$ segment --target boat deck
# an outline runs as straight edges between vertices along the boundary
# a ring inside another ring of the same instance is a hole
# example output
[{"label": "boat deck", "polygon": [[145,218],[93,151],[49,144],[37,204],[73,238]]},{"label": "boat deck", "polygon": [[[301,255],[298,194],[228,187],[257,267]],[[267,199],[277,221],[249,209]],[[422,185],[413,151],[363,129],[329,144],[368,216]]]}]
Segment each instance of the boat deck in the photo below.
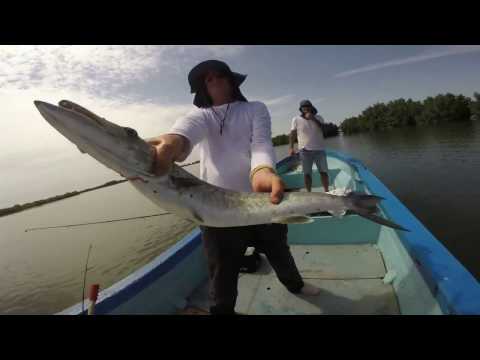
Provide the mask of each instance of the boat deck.
[{"label": "boat deck", "polygon": [[[357,244],[353,245],[291,245],[291,250],[298,268],[306,282],[321,288],[321,293],[317,296],[308,296],[290,294],[278,280],[273,270],[264,256],[261,267],[255,274],[240,274],[238,288],[239,292],[236,309],[238,313],[248,315],[302,315],[325,314],[360,314],[379,315],[400,314],[395,293],[392,286],[383,282],[386,271],[381,253],[371,244]],[[188,305],[183,314],[206,314],[208,310],[208,283],[204,283],[188,298]]]}]

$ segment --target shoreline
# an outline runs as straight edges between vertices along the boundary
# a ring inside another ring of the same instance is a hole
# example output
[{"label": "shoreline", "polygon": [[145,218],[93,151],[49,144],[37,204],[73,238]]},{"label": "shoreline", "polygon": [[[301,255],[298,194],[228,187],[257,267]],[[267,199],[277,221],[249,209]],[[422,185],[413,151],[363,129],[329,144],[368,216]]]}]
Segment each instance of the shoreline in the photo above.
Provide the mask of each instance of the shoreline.
[{"label": "shoreline", "polygon": [[19,205],[19,204],[6,208],[0,209],[0,217],[1,217],[13,214],[36,207],[51,203],[58,201],[85,193],[91,191],[111,186],[128,181],[129,180],[124,179],[122,180],[118,180],[110,181],[102,185],[97,186],[78,191],[74,191],[59,195],[27,203]]}]

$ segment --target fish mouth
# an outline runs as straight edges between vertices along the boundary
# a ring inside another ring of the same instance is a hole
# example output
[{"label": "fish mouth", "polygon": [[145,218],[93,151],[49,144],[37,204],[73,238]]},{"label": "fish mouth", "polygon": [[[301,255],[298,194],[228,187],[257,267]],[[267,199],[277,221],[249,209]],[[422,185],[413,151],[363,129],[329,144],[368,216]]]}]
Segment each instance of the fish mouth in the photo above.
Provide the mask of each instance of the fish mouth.
[{"label": "fish mouth", "polygon": [[[84,123],[88,123],[97,127],[104,128],[105,124],[102,122],[102,118],[75,104],[65,100],[60,101],[59,106],[54,105],[43,101],[35,100],[34,104],[43,117],[54,127],[60,126],[66,129],[76,121]],[[79,109],[85,110],[81,112]]]},{"label": "fish mouth", "polygon": [[43,117],[50,123],[54,125],[58,124],[60,122],[56,115],[57,111],[58,108],[54,105],[42,101],[36,100],[35,99],[34,104]]},{"label": "fish mouth", "polygon": [[53,127],[65,137],[77,146],[81,153],[87,153],[101,163],[122,175],[133,174],[151,175],[149,171],[153,157],[150,147],[140,138],[135,130],[115,124],[74,103],[67,100],[60,101],[58,106],[43,101],[35,100],[34,104],[44,119]]},{"label": "fish mouth", "polygon": [[138,133],[134,129],[117,125],[108,121],[89,110],[77,104],[67,100],[61,100],[58,106],[41,101],[35,99],[34,103],[37,108],[44,118],[54,127],[61,126],[66,129],[71,126],[76,128],[75,132],[83,125],[89,125],[95,128],[114,137],[125,137],[131,139],[131,140],[139,138]]},{"label": "fish mouth", "polygon": [[35,100],[34,103],[38,110],[41,111],[46,108],[47,109],[53,109],[57,107],[53,105],[46,102],[41,101],[39,100]]}]

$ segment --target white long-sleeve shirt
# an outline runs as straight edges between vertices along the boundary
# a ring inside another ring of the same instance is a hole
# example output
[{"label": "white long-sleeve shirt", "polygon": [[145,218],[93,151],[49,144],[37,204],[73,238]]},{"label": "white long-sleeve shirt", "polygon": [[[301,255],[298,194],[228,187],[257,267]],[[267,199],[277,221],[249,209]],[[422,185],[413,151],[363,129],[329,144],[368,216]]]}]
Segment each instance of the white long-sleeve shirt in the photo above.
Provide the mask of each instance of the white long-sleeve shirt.
[{"label": "white long-sleeve shirt", "polygon": [[[261,102],[246,102],[236,101],[232,103],[205,109],[195,109],[182,118],[178,119],[168,133],[181,135],[187,138],[190,144],[189,155],[194,146],[198,147],[200,155],[200,178],[209,183],[228,189],[240,191],[252,191],[250,180],[250,171],[260,165],[268,165],[275,169],[276,158],[271,139],[271,118],[266,106]],[[224,123],[222,135],[220,133],[220,123],[229,107]]]}]

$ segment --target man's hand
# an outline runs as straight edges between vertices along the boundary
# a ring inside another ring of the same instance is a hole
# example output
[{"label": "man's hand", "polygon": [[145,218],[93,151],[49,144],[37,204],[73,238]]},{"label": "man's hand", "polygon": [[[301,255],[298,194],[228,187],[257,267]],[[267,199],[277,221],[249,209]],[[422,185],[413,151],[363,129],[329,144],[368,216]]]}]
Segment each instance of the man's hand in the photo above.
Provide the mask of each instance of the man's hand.
[{"label": "man's hand", "polygon": [[323,127],[322,123],[318,120],[314,114],[310,112],[306,112],[308,113],[305,113],[305,118],[308,120],[310,120],[317,124],[323,132]]},{"label": "man's hand", "polygon": [[255,173],[252,179],[252,187],[254,192],[271,192],[271,201],[274,205],[280,203],[283,197],[284,189],[284,184],[280,177],[270,169],[266,168],[260,170]]},{"label": "man's hand", "polygon": [[183,161],[186,156],[183,155],[187,140],[181,136],[173,134],[164,134],[166,135],[161,135],[156,138],[148,140],[147,142],[152,145],[152,150],[155,159],[152,171],[156,176],[163,176],[168,172],[172,164],[176,161]]}]

